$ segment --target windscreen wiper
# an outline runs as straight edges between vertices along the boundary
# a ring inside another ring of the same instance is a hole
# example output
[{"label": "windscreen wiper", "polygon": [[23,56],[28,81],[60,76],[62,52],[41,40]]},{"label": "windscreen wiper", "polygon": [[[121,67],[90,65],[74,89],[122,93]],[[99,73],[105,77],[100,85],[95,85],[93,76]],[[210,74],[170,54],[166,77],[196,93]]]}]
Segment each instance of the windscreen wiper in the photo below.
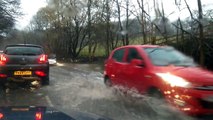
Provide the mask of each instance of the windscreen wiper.
[{"label": "windscreen wiper", "polygon": [[30,55],[28,56],[33,55],[31,56],[36,55],[38,54],[33,53],[24,53],[21,55]]},{"label": "windscreen wiper", "polygon": [[154,49],[148,52],[148,54],[152,53],[160,48],[154,48]]}]

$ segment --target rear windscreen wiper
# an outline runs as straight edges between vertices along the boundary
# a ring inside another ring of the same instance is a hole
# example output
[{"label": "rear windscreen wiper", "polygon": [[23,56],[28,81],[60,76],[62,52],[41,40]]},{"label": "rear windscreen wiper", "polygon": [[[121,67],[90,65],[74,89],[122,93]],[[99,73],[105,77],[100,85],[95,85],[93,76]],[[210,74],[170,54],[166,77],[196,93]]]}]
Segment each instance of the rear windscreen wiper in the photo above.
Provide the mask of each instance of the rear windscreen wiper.
[{"label": "rear windscreen wiper", "polygon": [[38,54],[33,53],[24,53],[21,55],[33,55],[31,56],[36,55]]}]

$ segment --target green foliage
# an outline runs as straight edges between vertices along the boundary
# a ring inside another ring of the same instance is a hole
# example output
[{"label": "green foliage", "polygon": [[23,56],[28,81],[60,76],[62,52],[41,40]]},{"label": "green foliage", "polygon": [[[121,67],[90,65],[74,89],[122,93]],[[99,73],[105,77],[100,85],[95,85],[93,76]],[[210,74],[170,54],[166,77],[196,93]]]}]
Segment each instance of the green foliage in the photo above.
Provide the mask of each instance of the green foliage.
[{"label": "green foliage", "polygon": [[[99,44],[95,53],[95,57],[105,57],[106,56],[106,52],[104,47]],[[88,46],[87,46],[81,51],[80,56],[83,57],[89,57]]]}]

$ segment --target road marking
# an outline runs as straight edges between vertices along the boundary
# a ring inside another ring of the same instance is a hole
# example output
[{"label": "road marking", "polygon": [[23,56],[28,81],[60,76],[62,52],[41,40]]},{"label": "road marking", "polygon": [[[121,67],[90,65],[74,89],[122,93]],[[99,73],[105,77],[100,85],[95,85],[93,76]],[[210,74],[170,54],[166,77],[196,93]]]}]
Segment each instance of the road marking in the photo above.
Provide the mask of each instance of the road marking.
[{"label": "road marking", "polygon": [[50,107],[54,107],[54,104],[53,106],[52,102],[48,96],[45,96],[45,98],[47,102]]}]

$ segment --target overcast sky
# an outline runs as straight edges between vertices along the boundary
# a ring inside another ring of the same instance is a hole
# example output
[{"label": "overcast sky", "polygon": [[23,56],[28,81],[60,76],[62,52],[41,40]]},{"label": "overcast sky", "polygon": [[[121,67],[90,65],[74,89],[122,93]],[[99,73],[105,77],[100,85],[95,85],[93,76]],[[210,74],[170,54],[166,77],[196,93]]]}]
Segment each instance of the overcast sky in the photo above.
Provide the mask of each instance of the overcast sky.
[{"label": "overcast sky", "polygon": [[[21,6],[24,16],[18,19],[16,26],[16,28],[21,29],[25,28],[29,23],[31,19],[36,13],[39,9],[39,8],[43,7],[47,5],[46,0],[21,0]],[[186,18],[185,17],[189,16],[189,13],[187,9],[185,9],[179,13],[177,8],[174,4],[174,2],[175,0],[163,0],[164,2],[164,6],[166,15],[168,15],[172,12],[175,11],[175,14],[168,16],[171,21],[177,19],[180,14],[181,19],[182,18]],[[204,8],[208,9],[212,9],[213,7],[213,0],[201,0],[203,5],[207,6]],[[196,10],[197,8],[197,0],[187,0],[187,1],[191,8],[192,9]],[[184,0],[182,0],[182,8],[184,8],[185,7]],[[135,1],[135,4],[137,0],[132,0],[130,1]],[[152,2],[152,0],[148,0],[146,1]],[[153,4],[151,3],[150,3],[151,5]],[[178,1],[180,0],[177,0]]]},{"label": "overcast sky", "polygon": [[21,29],[22,29],[28,25],[31,19],[36,13],[39,9],[39,8],[43,7],[47,5],[46,2],[46,0],[21,0],[21,11],[22,11],[24,15],[18,19],[16,26],[16,28]]}]

